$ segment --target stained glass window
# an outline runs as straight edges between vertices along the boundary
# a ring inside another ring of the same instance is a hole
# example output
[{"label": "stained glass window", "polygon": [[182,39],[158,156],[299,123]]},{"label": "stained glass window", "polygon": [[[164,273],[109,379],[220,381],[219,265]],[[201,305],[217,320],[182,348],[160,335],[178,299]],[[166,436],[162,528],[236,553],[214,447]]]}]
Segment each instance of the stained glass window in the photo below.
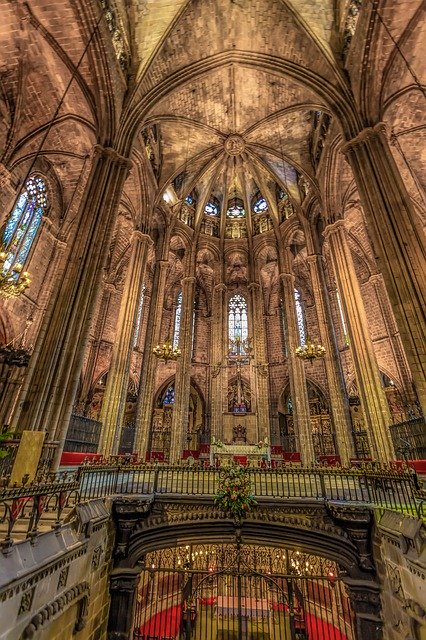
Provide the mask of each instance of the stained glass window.
[{"label": "stained glass window", "polygon": [[236,198],[234,198],[230,201],[226,216],[233,219],[237,218],[241,218],[245,217],[245,212],[244,207],[242,201]]},{"label": "stained glass window", "polygon": [[304,313],[302,303],[300,292],[296,287],[294,290],[295,305],[296,313],[296,317],[298,328],[300,341],[300,345],[304,346],[306,342],[306,334]]},{"label": "stained glass window", "polygon": [[171,383],[167,388],[164,395],[163,400],[163,405],[167,405],[174,404],[175,389],[174,384],[175,383]]},{"label": "stained glass window", "polygon": [[141,325],[142,314],[144,297],[145,293],[145,285],[143,285],[140,298],[137,317],[135,334],[134,339],[134,348],[137,346]]},{"label": "stained glass window", "polygon": [[268,210],[268,206],[266,201],[264,197],[260,197],[254,202],[253,207],[253,209],[254,213],[259,214],[264,212]]},{"label": "stained glass window", "polygon": [[[230,341],[235,341],[238,335],[242,344],[248,337],[248,324],[247,303],[244,297],[240,294],[236,294],[230,298],[228,306],[228,336]],[[241,354],[246,353],[242,347]]]},{"label": "stained glass window", "polygon": [[209,201],[205,206],[204,213],[207,215],[214,216],[218,216],[219,214],[219,207],[215,202],[211,201]]},{"label": "stained glass window", "polygon": [[339,311],[341,319],[343,331],[344,335],[345,343],[348,347],[349,341],[346,323],[341,302],[339,291],[336,288],[336,293]]},{"label": "stained glass window", "polygon": [[185,202],[189,205],[191,206],[194,205],[195,200],[192,194],[190,194],[185,198]]},{"label": "stained glass window", "polygon": [[3,243],[7,256],[4,265],[4,271],[8,270],[15,264],[24,264],[27,257],[41,221],[43,213],[47,206],[46,188],[44,180],[38,176],[33,175],[28,178],[15,206],[7,221],[3,236]]},{"label": "stained glass window", "polygon": [[181,316],[182,306],[182,291],[180,291],[176,299],[175,321],[174,322],[173,345],[174,348],[178,347],[179,343],[180,329]]}]

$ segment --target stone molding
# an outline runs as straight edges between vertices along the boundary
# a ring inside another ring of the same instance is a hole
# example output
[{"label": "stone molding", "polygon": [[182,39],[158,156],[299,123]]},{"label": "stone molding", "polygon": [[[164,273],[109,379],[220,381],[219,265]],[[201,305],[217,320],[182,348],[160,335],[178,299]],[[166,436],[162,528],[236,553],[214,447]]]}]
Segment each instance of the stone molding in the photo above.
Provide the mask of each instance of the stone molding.
[{"label": "stone molding", "polygon": [[88,582],[82,582],[70,588],[51,602],[38,611],[31,619],[30,623],[26,626],[21,636],[22,640],[31,639],[42,627],[46,627],[53,619],[58,617],[71,606],[84,598],[84,603],[78,614],[75,627],[75,632],[80,631],[85,625],[85,619],[87,612],[87,603],[90,592]]},{"label": "stone molding", "polygon": [[386,136],[387,130],[385,122],[380,122],[373,126],[365,128],[356,136],[351,140],[342,145],[341,152],[345,155],[349,155],[355,148],[360,147],[370,140],[375,138],[379,134],[385,134]]},{"label": "stone molding", "polygon": [[45,578],[58,570],[70,565],[73,561],[86,554],[88,550],[88,542],[84,542],[81,547],[63,556],[59,559],[49,564],[42,569],[34,573],[28,578],[24,578],[12,587],[8,587],[0,591],[0,602],[4,602],[18,594],[27,590],[32,587]]}]

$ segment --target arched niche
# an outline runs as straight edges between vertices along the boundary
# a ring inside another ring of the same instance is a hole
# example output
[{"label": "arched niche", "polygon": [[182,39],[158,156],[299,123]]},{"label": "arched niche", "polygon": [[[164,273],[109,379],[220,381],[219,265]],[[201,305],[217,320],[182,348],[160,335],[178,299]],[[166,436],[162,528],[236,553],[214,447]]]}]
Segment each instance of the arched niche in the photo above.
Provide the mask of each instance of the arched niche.
[{"label": "arched niche", "polygon": [[[151,459],[167,460],[169,455],[172,419],[175,399],[174,394],[175,380],[173,376],[161,385],[154,398],[150,438],[149,455]],[[191,381],[189,397],[188,420],[186,427],[184,457],[192,456],[198,458],[205,452],[203,445],[207,444],[210,440],[205,417],[205,401],[202,393],[194,381]]]}]

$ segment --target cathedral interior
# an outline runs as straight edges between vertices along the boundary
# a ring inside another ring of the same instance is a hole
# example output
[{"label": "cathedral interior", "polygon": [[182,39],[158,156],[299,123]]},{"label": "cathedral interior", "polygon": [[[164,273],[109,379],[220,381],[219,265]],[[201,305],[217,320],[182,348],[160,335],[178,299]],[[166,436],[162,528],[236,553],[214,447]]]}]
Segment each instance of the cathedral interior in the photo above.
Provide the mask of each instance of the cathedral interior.
[{"label": "cathedral interior", "polygon": [[0,577],[1,639],[133,640],[426,640],[426,490],[426,386],[425,3],[421,0],[211,0],[0,0]]}]

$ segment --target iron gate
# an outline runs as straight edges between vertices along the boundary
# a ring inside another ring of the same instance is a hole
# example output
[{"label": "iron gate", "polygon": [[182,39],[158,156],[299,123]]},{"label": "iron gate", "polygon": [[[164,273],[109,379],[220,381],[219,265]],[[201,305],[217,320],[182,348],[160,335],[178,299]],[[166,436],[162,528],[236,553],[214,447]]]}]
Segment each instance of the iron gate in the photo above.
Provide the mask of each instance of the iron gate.
[{"label": "iron gate", "polygon": [[[240,548],[236,545],[205,546],[199,545],[147,554],[139,584],[133,630],[133,640],[346,640],[354,640],[353,619],[344,586],[339,579],[335,565],[315,556],[292,551],[255,546]],[[278,570],[287,568],[285,574]]]}]

